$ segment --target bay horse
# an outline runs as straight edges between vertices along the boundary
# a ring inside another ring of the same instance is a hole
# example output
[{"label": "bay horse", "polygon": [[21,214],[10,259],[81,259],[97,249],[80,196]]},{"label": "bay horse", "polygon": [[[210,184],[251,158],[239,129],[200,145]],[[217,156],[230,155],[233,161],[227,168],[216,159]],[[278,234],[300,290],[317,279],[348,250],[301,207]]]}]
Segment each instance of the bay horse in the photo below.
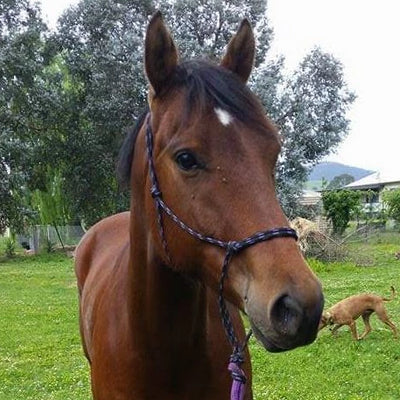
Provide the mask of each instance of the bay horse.
[{"label": "bay horse", "polygon": [[[274,168],[280,149],[278,131],[267,118],[261,105],[246,85],[253,64],[255,41],[249,21],[244,20],[229,43],[220,65],[199,61],[180,62],[177,49],[160,13],[155,13],[148,26],[145,41],[145,71],[149,83],[148,108],[127,138],[121,153],[120,171],[128,178],[132,191],[130,211],[111,216],[94,225],[83,237],[76,251],[76,271],[79,294],[80,329],[84,351],[90,365],[93,398],[97,400],[142,400],[146,399],[181,400],[229,400],[231,378],[226,367],[232,350],[231,336],[224,334],[228,327],[242,344],[246,336],[240,312],[247,315],[256,338],[271,352],[283,351],[311,343],[315,339],[323,305],[321,286],[302,256],[275,195]],[[243,376],[247,376],[248,388],[241,398],[252,399],[250,358],[247,347],[243,346]],[[224,306],[229,325],[221,322],[219,304]]]}]

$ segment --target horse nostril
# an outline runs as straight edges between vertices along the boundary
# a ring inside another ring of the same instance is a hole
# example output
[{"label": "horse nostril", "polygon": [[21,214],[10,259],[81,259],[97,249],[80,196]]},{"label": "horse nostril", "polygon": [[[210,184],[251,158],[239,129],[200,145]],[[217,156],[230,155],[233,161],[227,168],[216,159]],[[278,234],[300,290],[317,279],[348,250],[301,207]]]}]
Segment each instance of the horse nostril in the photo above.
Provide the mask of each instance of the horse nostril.
[{"label": "horse nostril", "polygon": [[303,311],[301,307],[297,301],[292,297],[288,295],[281,295],[276,301],[272,307],[270,315],[272,323],[273,323],[276,330],[281,333],[288,336],[294,336],[298,331],[299,326],[302,320],[303,315]]}]

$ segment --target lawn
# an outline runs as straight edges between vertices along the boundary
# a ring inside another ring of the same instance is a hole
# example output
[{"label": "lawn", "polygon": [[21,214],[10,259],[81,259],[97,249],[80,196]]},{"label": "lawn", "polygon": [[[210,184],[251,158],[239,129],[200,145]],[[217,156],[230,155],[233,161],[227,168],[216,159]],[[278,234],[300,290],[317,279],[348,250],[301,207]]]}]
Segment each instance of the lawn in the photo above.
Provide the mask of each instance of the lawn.
[{"label": "lawn", "polygon": [[[18,257],[0,262],[0,400],[56,399],[65,400],[72,399],[77,400],[90,399],[88,367],[81,349],[77,323],[77,295],[71,259],[59,254],[52,254],[32,257]],[[373,331],[363,342],[354,342],[347,327],[341,328],[337,338],[333,338],[328,330],[322,331],[316,342],[309,346],[286,353],[276,354],[267,353],[252,339],[250,344],[252,353],[255,399],[284,400],[322,400],[357,399],[370,400],[400,399],[400,385],[397,380],[400,375],[400,342],[393,339],[391,331],[373,316],[371,320]],[[400,290],[399,279],[400,261],[395,259],[394,253],[400,250],[400,235],[395,235],[386,240],[379,239],[371,243],[363,242],[351,246],[354,255],[360,254],[363,261],[368,260],[368,266],[357,266],[354,262],[327,264],[315,261],[310,262],[323,284],[327,306],[349,295],[363,291],[370,291],[389,296],[389,286],[393,285]],[[400,297],[387,304],[388,313],[395,324],[400,328]]]},{"label": "lawn", "polygon": [[53,254],[49,256],[29,257],[19,257],[14,260],[0,263],[0,400],[46,400],[89,399],[87,363],[83,357],[77,327],[77,294],[72,265],[72,260],[62,255]]}]

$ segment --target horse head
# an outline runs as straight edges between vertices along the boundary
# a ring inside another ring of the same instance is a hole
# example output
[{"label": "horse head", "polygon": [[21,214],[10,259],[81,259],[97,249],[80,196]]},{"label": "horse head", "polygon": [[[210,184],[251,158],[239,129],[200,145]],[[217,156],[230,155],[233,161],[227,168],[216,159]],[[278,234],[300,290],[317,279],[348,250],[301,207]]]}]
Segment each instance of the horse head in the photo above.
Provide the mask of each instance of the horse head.
[{"label": "horse head", "polygon": [[[136,224],[149,226],[148,245],[153,255],[171,268],[217,291],[225,253],[223,249],[194,237],[166,215],[158,215],[151,192],[153,184],[146,154],[146,129],[150,130],[153,142],[151,153],[162,200],[185,225],[206,236],[217,238],[224,242],[239,241],[257,232],[289,225],[276,197],[274,171],[281,145],[277,129],[266,116],[262,106],[246,85],[252,69],[256,42],[249,22],[244,20],[230,42],[220,65],[215,65],[202,61],[180,62],[177,48],[161,16],[159,12],[153,16],[148,27],[145,42],[145,70],[150,86],[148,98],[149,114],[138,135],[133,157],[131,183],[133,192],[132,209],[136,216]],[[310,343],[315,339],[323,305],[323,299],[320,283],[303,258],[296,242],[292,237],[279,237],[273,240],[262,241],[232,256],[224,287],[224,298],[248,315],[255,335],[269,351],[282,351]],[[156,221],[162,217],[162,236]]]}]

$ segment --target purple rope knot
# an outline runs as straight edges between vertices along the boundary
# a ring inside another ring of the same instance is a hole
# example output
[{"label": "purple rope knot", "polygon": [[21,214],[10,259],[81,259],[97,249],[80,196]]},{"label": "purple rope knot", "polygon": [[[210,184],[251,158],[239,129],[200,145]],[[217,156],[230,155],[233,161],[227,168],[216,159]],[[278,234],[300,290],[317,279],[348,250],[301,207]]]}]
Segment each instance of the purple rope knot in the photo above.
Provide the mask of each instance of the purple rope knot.
[{"label": "purple rope knot", "polygon": [[234,353],[231,357],[230,362],[228,366],[228,370],[229,370],[233,381],[231,389],[231,400],[243,400],[245,393],[245,385],[247,380],[246,376],[244,372],[240,367],[243,362],[243,357],[238,353]]}]

